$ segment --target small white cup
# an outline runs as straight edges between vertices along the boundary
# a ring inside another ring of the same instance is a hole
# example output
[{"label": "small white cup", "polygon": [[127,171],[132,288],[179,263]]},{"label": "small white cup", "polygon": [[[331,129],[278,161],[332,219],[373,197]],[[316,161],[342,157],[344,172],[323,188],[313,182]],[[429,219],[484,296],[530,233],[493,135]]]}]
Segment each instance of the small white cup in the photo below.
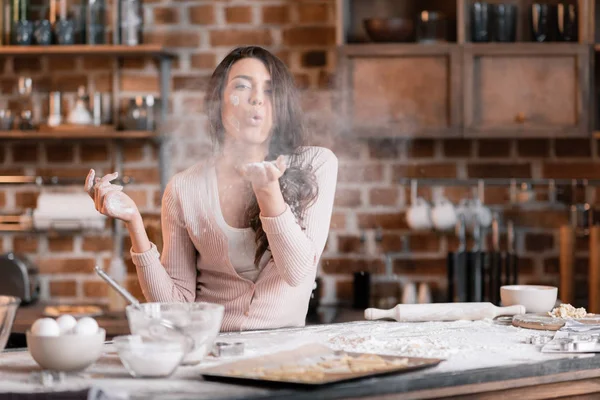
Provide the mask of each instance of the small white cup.
[{"label": "small white cup", "polygon": [[424,230],[431,229],[433,225],[431,218],[431,208],[427,202],[422,198],[417,198],[414,204],[408,209],[406,217],[408,224],[411,229],[418,230]]},{"label": "small white cup", "polygon": [[436,229],[443,231],[450,230],[454,228],[457,222],[457,213],[455,208],[453,204],[445,198],[442,197],[437,201],[435,206],[432,210],[431,215],[432,222]]},{"label": "small white cup", "polygon": [[403,285],[402,292],[401,303],[404,304],[416,304],[417,302],[417,292],[415,284],[411,282],[410,282]]},{"label": "small white cup", "polygon": [[430,289],[428,284],[424,282],[421,282],[418,287],[417,298],[417,300],[419,304],[427,304],[432,303],[432,298]]}]

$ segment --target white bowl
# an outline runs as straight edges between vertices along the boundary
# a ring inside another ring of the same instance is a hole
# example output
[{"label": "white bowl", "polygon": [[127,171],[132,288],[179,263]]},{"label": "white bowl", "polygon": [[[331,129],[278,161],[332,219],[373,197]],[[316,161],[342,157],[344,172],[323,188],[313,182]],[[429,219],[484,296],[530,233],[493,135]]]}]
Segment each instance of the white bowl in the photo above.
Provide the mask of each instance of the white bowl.
[{"label": "white bowl", "polygon": [[100,328],[96,334],[90,335],[83,335],[69,334],[58,336],[36,336],[27,330],[26,336],[28,349],[32,357],[43,369],[62,372],[70,372],[83,370],[91,365],[99,359],[102,354],[106,333],[104,329]]},{"label": "white bowl", "polygon": [[557,298],[558,288],[551,286],[529,285],[509,285],[500,287],[501,302],[503,306],[521,305],[525,306],[527,313],[543,313],[551,311],[555,305]]},{"label": "white bowl", "polygon": [[161,341],[149,341],[137,335],[128,335],[112,338],[118,353],[119,357],[131,376],[138,378],[147,378],[168,377],[175,371],[180,364],[185,354],[183,343],[163,340]]},{"label": "white bowl", "polygon": [[[126,313],[131,334],[146,337],[155,336],[150,333],[150,327],[156,328],[156,324],[151,323],[153,318],[162,318],[170,321],[180,328],[194,340],[194,349],[185,355],[182,364],[187,365],[192,365],[200,363],[212,349],[213,343],[219,333],[224,313],[224,306],[205,302],[196,302],[192,303],[141,303],[141,311],[130,305],[126,307]],[[172,340],[185,339],[180,337],[173,331],[170,335]]]}]

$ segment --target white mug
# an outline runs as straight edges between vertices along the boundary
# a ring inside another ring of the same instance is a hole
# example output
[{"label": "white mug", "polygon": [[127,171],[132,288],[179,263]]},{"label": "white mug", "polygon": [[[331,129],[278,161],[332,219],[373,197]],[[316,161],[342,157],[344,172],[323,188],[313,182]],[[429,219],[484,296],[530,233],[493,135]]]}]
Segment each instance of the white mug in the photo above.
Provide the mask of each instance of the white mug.
[{"label": "white mug", "polygon": [[417,298],[417,300],[419,304],[427,304],[432,303],[432,298],[430,289],[428,284],[424,282],[421,282],[418,287]]},{"label": "white mug", "polygon": [[417,293],[415,284],[411,282],[409,282],[403,285],[401,303],[404,304],[416,304],[417,302]]},{"label": "white mug", "polygon": [[431,209],[428,203],[422,198],[417,198],[415,202],[408,210],[406,216],[407,221],[408,225],[411,229],[420,230],[424,230],[431,229],[433,225],[431,218]]},{"label": "white mug", "polygon": [[457,222],[457,213],[453,204],[445,198],[442,197],[437,201],[435,206],[431,212],[431,217],[433,224],[435,228],[441,231],[449,230],[454,228]]}]

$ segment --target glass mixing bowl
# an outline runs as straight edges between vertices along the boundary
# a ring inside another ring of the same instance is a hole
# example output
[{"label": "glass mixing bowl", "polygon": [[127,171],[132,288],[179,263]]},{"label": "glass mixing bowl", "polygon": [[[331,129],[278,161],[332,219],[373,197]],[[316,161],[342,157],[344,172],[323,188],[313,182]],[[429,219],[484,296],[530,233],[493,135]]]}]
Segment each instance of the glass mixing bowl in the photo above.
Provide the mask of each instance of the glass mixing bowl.
[{"label": "glass mixing bowl", "polygon": [[[162,318],[168,320],[181,329],[194,340],[194,347],[183,359],[182,364],[187,365],[199,364],[211,350],[215,339],[219,333],[224,313],[224,306],[205,302],[196,302],[194,303],[143,303],[137,308],[131,305],[126,307],[126,311],[129,327],[132,335],[139,335],[145,337],[156,337],[156,324],[151,323],[153,318]],[[186,339],[174,331],[166,330],[164,337],[174,341]]]},{"label": "glass mixing bowl", "polygon": [[9,338],[12,328],[17,310],[21,302],[21,299],[11,296],[0,296],[0,351],[3,351]]}]

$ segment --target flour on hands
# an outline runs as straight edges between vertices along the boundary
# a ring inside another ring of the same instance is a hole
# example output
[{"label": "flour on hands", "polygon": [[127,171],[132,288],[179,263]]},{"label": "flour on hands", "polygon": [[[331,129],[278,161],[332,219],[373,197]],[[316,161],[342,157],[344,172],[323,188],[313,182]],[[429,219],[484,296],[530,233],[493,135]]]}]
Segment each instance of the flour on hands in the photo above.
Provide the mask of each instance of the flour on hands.
[{"label": "flour on hands", "polygon": [[239,167],[238,170],[243,178],[251,182],[254,188],[261,188],[279,180],[287,168],[287,164],[284,156],[280,156],[274,161],[268,161],[248,163]]},{"label": "flour on hands", "polygon": [[119,219],[128,222],[132,220],[138,212],[136,204],[128,195],[123,192],[123,186],[113,184],[110,182],[118,177],[118,172],[106,175],[101,178],[95,178],[95,172],[92,168],[86,177],[85,186],[85,190],[93,200],[97,211],[109,217]]}]

